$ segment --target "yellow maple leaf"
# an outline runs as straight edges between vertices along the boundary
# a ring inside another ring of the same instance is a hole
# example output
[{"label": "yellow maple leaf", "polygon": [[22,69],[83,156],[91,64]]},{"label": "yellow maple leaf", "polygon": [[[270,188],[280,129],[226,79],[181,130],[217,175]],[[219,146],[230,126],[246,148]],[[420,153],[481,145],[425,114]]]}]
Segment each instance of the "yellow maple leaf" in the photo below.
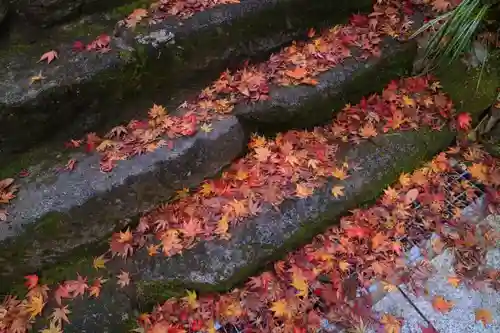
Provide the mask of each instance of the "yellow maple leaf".
[{"label": "yellow maple leaf", "polygon": [[460,282],[460,278],[459,278],[456,276],[449,276],[447,280],[450,284],[456,288],[459,286]]},{"label": "yellow maple leaf", "polygon": [[411,98],[406,95],[404,95],[402,99],[405,106],[409,106],[414,107],[415,105],[415,101]]},{"label": "yellow maple leaf", "polygon": [[40,333],[62,333],[62,331],[61,326],[52,321],[51,321],[48,328],[46,328],[40,331]]},{"label": "yellow maple leaf", "polygon": [[340,197],[345,195],[343,191],[344,190],[344,186],[334,186],[331,191],[332,195],[336,198]]},{"label": "yellow maple leaf", "polygon": [[98,270],[98,269],[102,269],[105,268],[105,263],[109,260],[104,259],[104,255],[100,255],[102,256],[95,257],[93,260],[93,267]]},{"label": "yellow maple leaf", "polygon": [[197,300],[197,296],[196,291],[191,291],[187,290],[187,296],[183,298],[188,304],[191,309],[196,309],[199,305],[198,301]]},{"label": "yellow maple leaf", "polygon": [[482,308],[475,310],[475,320],[478,321],[482,322],[484,326],[485,326],[492,323],[492,314],[489,310]]},{"label": "yellow maple leaf", "polygon": [[200,130],[203,132],[208,133],[212,132],[213,130],[212,124],[204,124],[200,126]]},{"label": "yellow maple leaf", "polygon": [[348,262],[344,261],[339,261],[339,268],[344,272],[348,270],[351,265]]},{"label": "yellow maple leaf", "polygon": [[280,299],[280,300],[273,302],[271,307],[270,309],[274,312],[274,316],[278,317],[282,317],[291,318],[292,315],[288,308],[288,305],[286,299]]},{"label": "yellow maple leaf", "polygon": [[399,333],[401,329],[401,321],[395,317],[389,314],[384,314],[381,319],[380,322],[384,325],[384,329],[385,333]]},{"label": "yellow maple leaf", "polygon": [[311,196],[314,190],[313,188],[300,184],[296,184],[296,195],[301,198],[305,198]]},{"label": "yellow maple leaf", "polygon": [[473,165],[468,168],[470,173],[473,178],[480,180],[480,181],[485,182],[488,180],[487,177],[487,173],[488,169],[487,166],[481,163],[473,163],[471,164]]},{"label": "yellow maple leaf", "polygon": [[409,186],[411,183],[411,178],[409,174],[407,173],[402,173],[399,177],[399,183],[403,186]]},{"label": "yellow maple leaf", "polygon": [[395,286],[395,285],[385,281],[381,281],[384,291],[388,292],[392,292],[396,290],[397,290],[397,286]]},{"label": "yellow maple leaf", "polygon": [[26,305],[26,309],[30,315],[30,319],[40,314],[42,311],[46,303],[44,300],[43,295],[39,294],[38,295],[34,295],[30,297],[27,304]]},{"label": "yellow maple leaf", "polygon": [[343,180],[349,177],[347,174],[347,173],[344,168],[336,168],[332,171],[332,175],[336,178],[340,180]]},{"label": "yellow maple leaf", "polygon": [[308,294],[308,285],[306,280],[302,277],[296,274],[293,274],[292,279],[292,286],[300,292],[296,294],[298,295],[296,296],[302,297],[306,297]]}]

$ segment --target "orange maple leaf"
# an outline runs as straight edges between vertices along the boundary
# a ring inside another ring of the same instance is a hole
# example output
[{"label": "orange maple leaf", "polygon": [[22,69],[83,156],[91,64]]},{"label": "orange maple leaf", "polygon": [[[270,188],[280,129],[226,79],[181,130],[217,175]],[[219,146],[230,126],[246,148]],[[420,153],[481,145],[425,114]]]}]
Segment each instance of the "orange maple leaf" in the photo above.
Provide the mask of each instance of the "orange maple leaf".
[{"label": "orange maple leaf", "polygon": [[389,314],[384,314],[381,319],[380,322],[384,325],[384,329],[385,333],[399,333],[401,329],[401,320]]},{"label": "orange maple leaf", "polygon": [[454,305],[455,304],[451,301],[446,300],[444,297],[440,296],[435,296],[432,302],[433,308],[442,313],[446,313],[450,311],[453,307]]},{"label": "orange maple leaf", "polygon": [[483,308],[479,308],[481,309],[476,309],[475,314],[475,320],[478,321],[482,322],[484,326],[485,326],[492,323],[492,315],[491,311],[488,310]]},{"label": "orange maple leaf", "polygon": [[456,276],[451,276],[447,278],[448,283],[449,283],[456,288],[459,286],[461,279]]}]

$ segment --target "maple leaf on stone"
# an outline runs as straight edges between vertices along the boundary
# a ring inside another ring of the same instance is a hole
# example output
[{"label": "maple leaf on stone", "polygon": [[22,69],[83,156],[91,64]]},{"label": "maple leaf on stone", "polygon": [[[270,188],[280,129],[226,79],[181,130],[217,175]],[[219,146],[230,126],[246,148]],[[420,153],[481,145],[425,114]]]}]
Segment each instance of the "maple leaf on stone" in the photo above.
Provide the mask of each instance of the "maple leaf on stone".
[{"label": "maple leaf on stone", "polygon": [[58,58],[58,54],[56,51],[52,50],[43,54],[40,58],[38,62],[47,61],[48,65],[49,64],[55,59]]},{"label": "maple leaf on stone", "polygon": [[380,320],[380,323],[383,324],[385,333],[399,333],[401,329],[401,320],[389,314],[384,314]]},{"label": "maple leaf on stone", "polygon": [[454,303],[451,301],[446,300],[444,297],[440,296],[435,296],[432,301],[433,308],[438,311],[442,313],[446,313],[450,311],[453,307]]},{"label": "maple leaf on stone", "polygon": [[336,198],[338,198],[345,195],[344,192],[344,186],[340,186],[338,185],[333,187],[332,186],[331,194]]},{"label": "maple leaf on stone", "polygon": [[56,323],[52,321],[51,321],[48,328],[44,328],[44,329],[39,332],[41,333],[63,333],[61,326]]},{"label": "maple leaf on stone", "polygon": [[96,278],[93,283],[89,288],[89,295],[96,298],[99,297],[101,291],[102,285],[102,284],[106,282],[108,280],[101,278],[103,277],[98,277],[100,278]]},{"label": "maple leaf on stone", "polygon": [[306,198],[312,195],[314,191],[315,190],[311,187],[307,187],[309,186],[301,184],[296,184],[296,195],[301,198]]},{"label": "maple leaf on stone", "polygon": [[455,276],[451,276],[447,278],[448,283],[449,283],[456,288],[458,288],[459,285],[461,280],[460,279],[459,277]]},{"label": "maple leaf on stone", "polygon": [[29,298],[26,307],[27,312],[30,314],[30,318],[33,318],[41,313],[46,303],[44,300],[43,296],[39,294],[40,295],[35,295]]},{"label": "maple leaf on stone", "polygon": [[481,308],[475,310],[475,320],[482,323],[485,326],[492,323],[493,320],[491,311],[487,309]]},{"label": "maple leaf on stone", "polygon": [[71,298],[70,290],[68,288],[67,284],[60,284],[56,290],[54,294],[54,297],[58,305],[61,306],[63,297],[64,298]]},{"label": "maple leaf on stone", "polygon": [[85,292],[88,288],[87,282],[87,278],[85,276],[85,278],[81,276],[78,274],[77,276],[77,280],[74,280],[66,281],[67,291],[71,294],[72,298],[74,298],[80,295],[83,296]]},{"label": "maple leaf on stone", "polygon": [[344,180],[348,178],[349,177],[345,169],[343,168],[334,168],[331,175],[340,180]]},{"label": "maple leaf on stone", "polygon": [[67,323],[71,323],[70,322],[67,316],[72,312],[69,310],[67,305],[63,307],[58,307],[54,309],[50,317],[51,321],[52,322],[53,322],[59,326],[61,326],[63,321]]},{"label": "maple leaf on stone", "polygon": [[122,288],[129,285],[131,281],[129,273],[122,270],[120,274],[118,275],[117,276],[118,282],[117,280],[118,285]]},{"label": "maple leaf on stone", "polygon": [[37,275],[35,274],[31,275],[29,275],[25,276],[26,282],[25,281],[25,286],[30,290],[36,287],[38,284],[39,279]]},{"label": "maple leaf on stone", "polygon": [[98,269],[102,269],[105,268],[105,265],[107,261],[104,257],[104,255],[100,255],[102,256],[95,257],[93,260],[93,267],[98,270]]}]

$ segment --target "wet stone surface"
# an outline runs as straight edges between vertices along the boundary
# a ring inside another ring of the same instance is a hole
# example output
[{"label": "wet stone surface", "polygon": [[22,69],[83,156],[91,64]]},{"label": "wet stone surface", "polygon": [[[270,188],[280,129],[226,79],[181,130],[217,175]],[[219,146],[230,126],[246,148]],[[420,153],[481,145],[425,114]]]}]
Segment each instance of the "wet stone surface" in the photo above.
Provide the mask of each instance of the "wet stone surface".
[{"label": "wet stone surface", "polygon": [[234,116],[213,123],[213,130],[209,133],[199,132],[193,137],[175,140],[173,149],[161,148],[130,160],[120,161],[110,173],[104,173],[99,170],[99,155],[80,156],[79,162],[73,171],[59,171],[46,167],[23,179],[16,198],[9,207],[8,222],[0,224],[0,264],[2,268],[0,280],[16,277],[38,270],[48,264],[53,264],[75,251],[97,251],[92,245],[102,241],[107,242],[110,233],[131,223],[133,217],[168,199],[178,190],[184,187],[196,186],[204,179],[214,175],[223,167],[240,155],[245,148],[246,138],[243,130]]}]

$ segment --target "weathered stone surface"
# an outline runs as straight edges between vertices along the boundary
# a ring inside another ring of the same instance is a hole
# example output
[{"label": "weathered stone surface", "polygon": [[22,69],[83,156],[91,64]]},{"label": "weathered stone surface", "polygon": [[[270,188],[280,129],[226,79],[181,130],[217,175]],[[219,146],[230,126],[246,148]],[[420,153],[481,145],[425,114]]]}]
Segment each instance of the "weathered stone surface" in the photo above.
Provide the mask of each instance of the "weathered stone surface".
[{"label": "weathered stone surface", "polygon": [[13,2],[17,12],[25,19],[27,19],[30,23],[45,27],[60,23],[79,16],[83,14],[87,14],[115,6],[123,3],[132,2],[132,0],[111,0],[107,1],[91,0],[14,0]]},{"label": "weathered stone surface", "polygon": [[9,6],[9,1],[7,0],[0,0],[0,25],[3,22],[7,14]]},{"label": "weathered stone surface", "polygon": [[[183,21],[173,18],[152,27],[138,27],[135,32],[119,29],[111,41],[111,52],[104,54],[92,52],[73,52],[72,47],[74,40],[80,38],[79,31],[65,42],[57,40],[41,49],[35,45],[22,47],[22,51],[0,50],[0,133],[0,164],[8,154],[22,151],[57,133],[63,133],[66,138],[79,136],[90,130],[94,131],[111,122],[124,121],[136,116],[138,110],[146,109],[145,101],[163,103],[176,89],[189,87],[213,79],[224,69],[233,67],[247,59],[263,59],[278,48],[295,39],[304,37],[308,27],[320,27],[345,19],[349,13],[370,8],[372,1],[366,0],[356,2],[345,0],[335,3],[329,0],[320,0],[312,2],[305,0],[247,0],[240,3],[215,7]],[[59,58],[49,65],[36,62],[45,51],[55,48],[59,53]],[[40,73],[46,78],[31,85],[30,78]]]},{"label": "weathered stone surface", "polygon": [[246,139],[243,129],[234,116],[213,123],[213,130],[209,133],[199,132],[193,137],[175,140],[173,149],[164,148],[124,161],[120,161],[110,174],[99,171],[99,155],[79,156],[78,166],[72,172],[55,170],[42,164],[30,168],[31,176],[20,180],[20,189],[8,210],[8,222],[0,224],[0,264],[2,268],[0,275],[2,281],[44,268],[46,265],[60,262],[76,253],[101,251],[98,245],[107,246],[108,238],[112,232],[125,226],[131,222],[131,218],[170,198],[180,188],[198,185],[202,180],[215,174],[223,167],[241,154],[245,147]]},{"label": "weathered stone surface", "polygon": [[346,103],[357,102],[360,98],[370,93],[379,91],[391,80],[405,75],[411,70],[414,57],[416,53],[416,44],[412,42],[401,43],[387,37],[381,45],[382,53],[381,57],[373,57],[363,62],[352,58],[348,58],[333,69],[318,76],[317,80],[319,83],[315,86],[300,85],[292,88],[288,87],[273,87],[270,91],[270,100],[253,104],[241,105],[235,108],[235,113],[245,124],[249,124],[265,131],[271,128],[281,127],[286,129],[296,126],[311,126],[323,123],[331,118],[332,110],[341,110]]}]

